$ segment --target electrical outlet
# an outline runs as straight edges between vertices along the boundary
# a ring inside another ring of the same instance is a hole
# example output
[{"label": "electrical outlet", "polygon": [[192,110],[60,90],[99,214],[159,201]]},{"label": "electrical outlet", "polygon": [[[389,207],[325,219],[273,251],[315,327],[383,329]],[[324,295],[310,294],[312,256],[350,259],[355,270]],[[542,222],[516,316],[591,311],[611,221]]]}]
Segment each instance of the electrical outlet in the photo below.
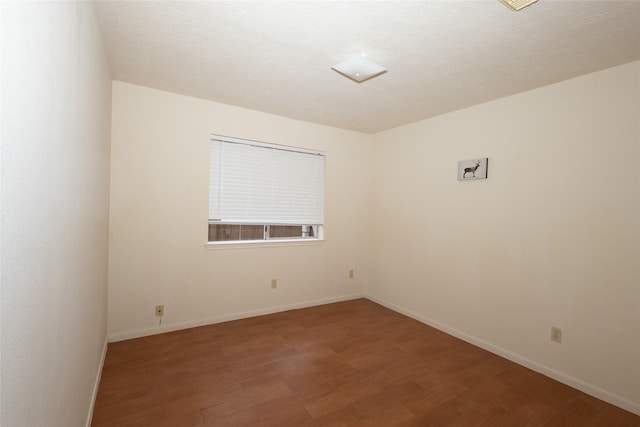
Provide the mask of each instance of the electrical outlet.
[{"label": "electrical outlet", "polygon": [[163,316],[164,312],[164,305],[156,305],[155,310],[155,315],[159,317]]},{"label": "electrical outlet", "polygon": [[276,289],[277,287],[277,279],[272,279],[271,282],[271,287],[272,289]]},{"label": "electrical outlet", "polygon": [[551,330],[551,335],[550,339],[555,342],[560,343],[562,342],[562,331],[561,329],[556,327],[552,327]]},{"label": "electrical outlet", "polygon": [[351,279],[355,278],[354,277],[354,271],[352,268],[350,271],[349,269],[348,276]]}]

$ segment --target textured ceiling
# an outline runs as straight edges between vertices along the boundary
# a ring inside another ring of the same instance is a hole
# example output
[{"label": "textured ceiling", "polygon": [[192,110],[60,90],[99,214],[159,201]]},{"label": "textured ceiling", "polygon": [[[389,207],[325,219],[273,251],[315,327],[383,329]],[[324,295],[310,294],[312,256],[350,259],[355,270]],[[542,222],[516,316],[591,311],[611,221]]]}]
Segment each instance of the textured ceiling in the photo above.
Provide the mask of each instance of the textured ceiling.
[{"label": "textured ceiling", "polygon": [[[576,1],[542,0],[518,12],[511,11],[497,0],[431,1],[211,1],[205,2],[177,1],[98,1],[95,6],[114,79],[316,123],[371,133],[376,132],[628,62],[640,59],[640,1]],[[331,66],[360,51],[387,69],[387,73],[362,83],[356,83],[331,70]]]}]

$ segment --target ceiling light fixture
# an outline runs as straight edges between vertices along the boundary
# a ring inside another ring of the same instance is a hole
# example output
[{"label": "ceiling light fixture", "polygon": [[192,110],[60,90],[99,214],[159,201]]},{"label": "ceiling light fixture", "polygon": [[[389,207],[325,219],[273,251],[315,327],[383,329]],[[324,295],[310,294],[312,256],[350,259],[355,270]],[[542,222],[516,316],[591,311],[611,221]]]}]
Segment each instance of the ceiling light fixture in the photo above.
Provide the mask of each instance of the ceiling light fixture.
[{"label": "ceiling light fixture", "polygon": [[332,69],[357,82],[362,82],[386,72],[387,70],[383,67],[366,58],[365,54],[358,54],[340,63],[333,66]]},{"label": "ceiling light fixture", "polygon": [[511,9],[515,11],[518,11],[525,7],[526,7],[538,1],[539,0],[500,0],[502,3]]}]

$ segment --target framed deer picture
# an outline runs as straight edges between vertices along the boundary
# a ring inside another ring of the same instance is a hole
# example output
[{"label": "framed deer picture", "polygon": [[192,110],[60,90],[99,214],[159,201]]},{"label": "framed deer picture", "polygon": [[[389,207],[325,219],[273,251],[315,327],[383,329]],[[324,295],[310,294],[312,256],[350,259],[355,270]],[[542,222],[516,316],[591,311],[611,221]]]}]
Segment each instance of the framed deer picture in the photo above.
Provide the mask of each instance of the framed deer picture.
[{"label": "framed deer picture", "polygon": [[458,180],[465,180],[486,179],[487,177],[488,158],[477,158],[475,159],[459,161],[458,164]]}]

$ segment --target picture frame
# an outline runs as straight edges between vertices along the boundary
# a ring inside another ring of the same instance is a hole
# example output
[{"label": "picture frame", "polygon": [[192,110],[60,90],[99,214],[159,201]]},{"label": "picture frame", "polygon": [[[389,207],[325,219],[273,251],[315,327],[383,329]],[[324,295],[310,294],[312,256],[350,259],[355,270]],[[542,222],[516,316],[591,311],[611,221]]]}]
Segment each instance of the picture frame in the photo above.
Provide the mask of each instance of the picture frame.
[{"label": "picture frame", "polygon": [[474,158],[476,159],[464,160],[458,162],[458,180],[462,181],[465,180],[487,179],[488,162],[488,158]]}]

